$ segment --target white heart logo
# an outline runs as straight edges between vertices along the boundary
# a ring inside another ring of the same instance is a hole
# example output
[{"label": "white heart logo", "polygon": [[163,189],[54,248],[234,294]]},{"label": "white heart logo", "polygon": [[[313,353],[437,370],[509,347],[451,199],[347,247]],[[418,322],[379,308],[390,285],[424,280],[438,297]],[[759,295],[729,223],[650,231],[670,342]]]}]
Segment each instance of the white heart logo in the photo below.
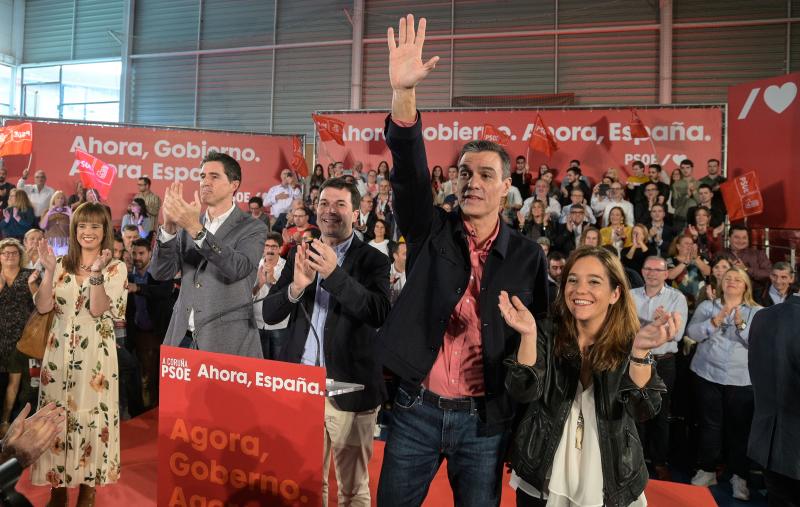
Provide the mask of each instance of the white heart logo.
[{"label": "white heart logo", "polygon": [[679,166],[682,161],[688,158],[685,154],[674,154],[676,155],[672,155],[672,160],[675,164]]},{"label": "white heart logo", "polygon": [[796,97],[797,93],[797,86],[792,82],[786,82],[781,86],[773,85],[766,88],[763,95],[765,102],[770,109],[779,114],[781,113],[789,107]]}]

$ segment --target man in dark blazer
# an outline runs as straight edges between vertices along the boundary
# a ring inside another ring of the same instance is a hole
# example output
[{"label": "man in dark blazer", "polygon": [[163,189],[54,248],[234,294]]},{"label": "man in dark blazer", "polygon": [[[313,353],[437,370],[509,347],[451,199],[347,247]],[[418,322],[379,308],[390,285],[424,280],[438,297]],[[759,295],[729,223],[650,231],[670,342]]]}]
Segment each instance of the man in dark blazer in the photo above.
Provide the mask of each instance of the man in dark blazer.
[{"label": "man in dark blazer", "polygon": [[[258,264],[267,235],[267,227],[263,222],[241,211],[232,200],[241,183],[241,168],[236,160],[226,154],[211,151],[202,161],[200,191],[194,193],[194,200],[190,203],[183,200],[181,183],[174,183],[167,189],[162,208],[164,223],[161,227],[149,270],[156,280],[170,281],[181,272],[181,288],[164,341],[166,345],[197,348],[201,350],[259,358],[263,358],[258,330],[253,313],[252,288],[255,284]],[[201,205],[206,205],[206,212],[201,214]]]},{"label": "man in dark blazer", "polygon": [[800,380],[800,341],[797,330],[800,326],[800,294],[795,294],[782,303],[761,310],[754,316],[749,333],[749,372],[754,392],[755,407],[748,445],[748,457],[763,467],[770,506],[800,506],[800,406],[797,401],[797,385]]},{"label": "man in dark blazer", "polygon": [[499,504],[504,456],[515,408],[503,385],[507,371],[503,361],[514,354],[521,336],[506,324],[498,307],[501,290],[542,317],[548,308],[546,259],[540,246],[500,221],[501,204],[511,185],[510,157],[499,145],[484,140],[465,144],[458,159],[457,195],[460,210],[448,213],[434,205],[422,131],[422,118],[416,108],[415,88],[435,65],[437,58],[421,62],[425,20],[420,20],[419,35],[415,36],[413,15],[400,21],[399,47],[390,28],[390,81],[393,89],[392,114],[386,120],[385,134],[394,163],[390,178],[394,192],[394,214],[408,244],[406,285],[380,332],[381,351],[385,354],[385,366],[401,378],[393,406],[392,426],[386,446],[378,493],[378,506],[420,506],[441,463],[445,458],[457,505],[490,507]]},{"label": "man in dark blazer", "polygon": [[288,339],[279,358],[289,362],[325,366],[328,378],[365,385],[363,391],[326,398],[322,504],[327,506],[330,456],[332,449],[337,475],[340,505],[370,505],[368,464],[372,456],[374,428],[379,406],[387,398],[381,368],[376,358],[376,330],[382,325],[390,309],[389,290],[389,259],[381,252],[358,239],[354,234],[353,225],[361,198],[356,186],[340,178],[332,178],[322,184],[317,213],[321,238],[300,245],[291,251],[280,277],[263,303],[263,320],[269,324],[276,324],[289,316]]}]

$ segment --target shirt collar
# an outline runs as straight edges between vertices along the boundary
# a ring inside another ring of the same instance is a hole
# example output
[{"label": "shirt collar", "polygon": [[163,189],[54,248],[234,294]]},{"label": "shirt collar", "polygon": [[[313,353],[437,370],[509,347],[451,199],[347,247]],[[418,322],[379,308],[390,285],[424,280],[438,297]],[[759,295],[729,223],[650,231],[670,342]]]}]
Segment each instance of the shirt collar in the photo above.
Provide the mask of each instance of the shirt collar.
[{"label": "shirt collar", "polygon": [[[774,285],[770,284],[769,290],[769,294],[780,300],[785,300],[786,298],[778,292]],[[787,298],[789,294],[787,291]]]},{"label": "shirt collar", "polygon": [[227,211],[221,215],[213,219],[210,219],[207,210],[204,215],[206,223],[207,225],[211,223],[217,223],[222,224],[233,212],[236,205],[232,203],[231,207]]},{"label": "shirt collar", "polygon": [[348,250],[352,243],[354,236],[352,232],[348,239],[344,241],[333,247],[334,250],[337,256],[337,259],[340,260],[342,259]]},{"label": "shirt collar", "polygon": [[475,229],[468,221],[463,220],[464,229],[466,233],[467,242],[470,252],[477,251],[484,255],[490,251],[498,235],[500,228],[500,220],[498,216],[497,222],[493,231],[485,242],[482,247],[478,247]]}]

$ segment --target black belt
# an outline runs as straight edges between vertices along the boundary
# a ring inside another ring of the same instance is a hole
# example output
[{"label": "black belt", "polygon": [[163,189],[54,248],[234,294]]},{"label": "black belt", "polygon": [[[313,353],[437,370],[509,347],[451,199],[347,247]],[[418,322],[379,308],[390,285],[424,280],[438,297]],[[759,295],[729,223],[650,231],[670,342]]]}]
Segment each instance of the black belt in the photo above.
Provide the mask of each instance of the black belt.
[{"label": "black belt", "polygon": [[400,386],[412,396],[421,395],[423,401],[444,410],[459,411],[470,411],[477,407],[479,402],[483,401],[483,397],[446,398],[438,395],[426,389],[403,382]]}]

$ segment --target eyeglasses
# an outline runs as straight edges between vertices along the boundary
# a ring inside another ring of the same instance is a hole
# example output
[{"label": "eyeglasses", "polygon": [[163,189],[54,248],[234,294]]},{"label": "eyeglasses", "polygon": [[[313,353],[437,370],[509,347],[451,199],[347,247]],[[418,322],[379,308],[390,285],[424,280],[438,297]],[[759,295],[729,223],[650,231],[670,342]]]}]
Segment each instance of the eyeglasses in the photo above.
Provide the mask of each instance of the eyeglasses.
[{"label": "eyeglasses", "polygon": [[14,250],[12,251],[8,251],[0,252],[0,256],[7,257],[15,257],[20,255],[18,251]]},{"label": "eyeglasses", "polygon": [[644,267],[643,266],[642,271],[655,272],[665,272],[669,270],[665,269],[660,269],[654,268]]}]

